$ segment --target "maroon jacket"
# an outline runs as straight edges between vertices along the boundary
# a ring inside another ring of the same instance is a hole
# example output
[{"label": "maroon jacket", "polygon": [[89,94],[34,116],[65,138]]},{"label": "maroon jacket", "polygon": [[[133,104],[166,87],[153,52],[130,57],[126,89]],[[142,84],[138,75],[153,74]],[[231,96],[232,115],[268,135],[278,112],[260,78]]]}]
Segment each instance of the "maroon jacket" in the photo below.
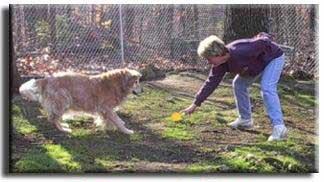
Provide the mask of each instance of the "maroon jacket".
[{"label": "maroon jacket", "polygon": [[238,74],[242,76],[250,76],[254,77],[261,73],[271,60],[272,60],[283,55],[283,51],[279,47],[278,45],[265,36],[261,37],[246,39],[240,39],[232,42],[225,46],[229,49],[230,59],[229,57],[228,61],[218,66],[212,66],[208,78],[197,93],[194,103],[195,105],[200,106],[203,101],[215,90],[221,81],[227,71],[228,72]]}]

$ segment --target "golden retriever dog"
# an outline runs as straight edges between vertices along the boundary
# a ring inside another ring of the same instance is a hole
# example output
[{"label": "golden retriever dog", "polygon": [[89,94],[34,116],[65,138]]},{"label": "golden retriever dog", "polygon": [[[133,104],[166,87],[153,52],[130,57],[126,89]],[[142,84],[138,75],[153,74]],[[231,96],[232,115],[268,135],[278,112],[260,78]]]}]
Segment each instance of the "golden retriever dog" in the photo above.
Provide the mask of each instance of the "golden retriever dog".
[{"label": "golden retriever dog", "polygon": [[88,76],[90,75],[74,73],[59,73],[53,76],[40,79],[32,79],[20,86],[19,91],[23,98],[30,100],[39,102],[48,114],[48,120],[56,126],[60,131],[67,132],[71,132],[71,131],[67,124],[61,124],[62,115],[70,111],[77,112],[84,112],[98,117],[107,125],[114,126],[124,133],[132,135],[133,131],[125,127],[125,122],[114,112],[114,108],[119,105],[127,96],[130,92],[139,93],[141,89],[140,86],[139,81],[141,74],[137,71],[125,68],[126,69],[118,69],[110,71],[97,75]]}]

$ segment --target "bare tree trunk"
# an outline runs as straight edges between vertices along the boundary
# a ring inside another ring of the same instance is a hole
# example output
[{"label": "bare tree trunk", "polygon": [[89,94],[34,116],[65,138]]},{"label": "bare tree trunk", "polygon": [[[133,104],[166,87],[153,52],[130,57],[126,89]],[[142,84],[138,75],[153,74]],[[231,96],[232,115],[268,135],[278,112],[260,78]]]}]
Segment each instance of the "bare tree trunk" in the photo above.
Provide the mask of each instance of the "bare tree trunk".
[{"label": "bare tree trunk", "polygon": [[135,10],[136,6],[127,5],[129,6],[124,6],[124,10],[125,14],[122,18],[124,18],[124,31],[123,33],[124,37],[125,57],[130,60],[132,60],[131,55],[129,55],[129,45],[128,43],[133,39],[134,35],[133,36],[135,21],[135,15],[136,17]]},{"label": "bare tree trunk", "polygon": [[10,74],[11,79],[10,77],[11,88],[10,93],[17,94],[19,93],[19,87],[21,83],[21,79],[17,68],[16,61],[16,57],[14,51],[10,51],[12,52],[10,58],[11,56],[10,70],[11,68],[10,72],[11,76]]},{"label": "bare tree trunk", "polygon": [[140,17],[140,21],[139,21],[141,26],[140,26],[138,42],[141,44],[142,43],[143,35],[144,30],[143,32],[143,30],[144,26],[143,28],[144,20],[144,16],[145,16],[143,12],[144,12],[145,7],[143,6],[141,6],[140,8],[141,12],[140,10],[141,14]]},{"label": "bare tree trunk", "polygon": [[197,40],[199,36],[199,32],[198,29],[199,31],[198,18],[198,9],[197,5],[193,5],[193,24],[194,24],[192,32],[194,33],[194,40]]},{"label": "bare tree trunk", "polygon": [[[19,88],[21,79],[19,74],[18,71],[16,63],[16,55],[17,47],[13,44],[16,43],[17,45],[17,31],[16,33],[17,29],[15,27],[17,26],[17,22],[13,21],[18,19],[14,18],[15,16],[16,18],[16,14],[13,14],[13,7],[14,6],[10,5],[10,9],[9,14],[11,22],[10,21],[9,34],[9,58],[10,56],[9,65],[10,73],[9,77],[10,91],[11,94],[18,94],[19,92]],[[19,8],[18,11],[20,10]]]},{"label": "bare tree trunk", "polygon": [[56,35],[56,9],[55,5],[49,5],[48,10],[48,20],[50,27],[50,33],[51,41],[50,39],[51,45],[51,50],[55,57],[56,51],[56,42],[57,44]]},{"label": "bare tree trunk", "polygon": [[23,5],[17,5],[18,10],[16,10],[17,14],[16,16],[17,18],[17,28],[19,32],[18,40],[17,41],[21,42],[21,45],[18,44],[19,47],[16,49],[21,50],[27,47],[28,45],[27,37],[26,35],[25,18],[25,13]]},{"label": "bare tree trunk", "polygon": [[225,12],[224,30],[225,28],[224,41],[227,43],[237,39],[251,37],[255,35],[260,32],[268,32],[269,28],[269,5],[227,5]]},{"label": "bare tree trunk", "polygon": [[163,7],[165,6],[160,7],[159,13],[163,19],[162,21],[158,21],[160,20],[159,18],[161,17],[156,17],[156,22],[158,22],[158,26],[164,28],[160,30],[161,35],[160,33],[161,44],[162,44],[160,48],[163,50],[161,55],[167,58],[171,58],[172,46],[172,37],[173,27],[172,25],[174,8],[173,5],[166,5],[168,6]]},{"label": "bare tree trunk", "polygon": [[135,15],[135,7],[129,5],[124,7],[125,9],[125,16],[126,18],[124,26],[125,25],[124,33],[125,31],[124,36],[125,34],[125,40],[129,40],[131,38],[133,30]]},{"label": "bare tree trunk", "polygon": [[97,13],[96,8],[97,5],[91,5],[91,9],[90,13],[91,19],[90,17],[91,21],[91,24],[94,26],[96,26],[96,11]]},{"label": "bare tree trunk", "polygon": [[318,5],[311,5],[309,13],[310,25],[310,31],[311,37],[315,37],[317,32],[316,32],[317,30],[317,26],[318,16],[317,12],[318,14]]}]

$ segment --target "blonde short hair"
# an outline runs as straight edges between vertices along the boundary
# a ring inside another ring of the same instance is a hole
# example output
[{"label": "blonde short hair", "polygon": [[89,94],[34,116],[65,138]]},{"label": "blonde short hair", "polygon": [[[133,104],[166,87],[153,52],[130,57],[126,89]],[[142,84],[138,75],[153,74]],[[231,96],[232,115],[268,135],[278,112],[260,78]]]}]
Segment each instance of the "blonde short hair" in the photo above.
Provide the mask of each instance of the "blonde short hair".
[{"label": "blonde short hair", "polygon": [[223,55],[227,52],[227,48],[226,48],[224,43],[221,39],[214,35],[211,35],[200,42],[197,51],[198,55],[202,58],[207,58],[213,56],[219,56]]}]

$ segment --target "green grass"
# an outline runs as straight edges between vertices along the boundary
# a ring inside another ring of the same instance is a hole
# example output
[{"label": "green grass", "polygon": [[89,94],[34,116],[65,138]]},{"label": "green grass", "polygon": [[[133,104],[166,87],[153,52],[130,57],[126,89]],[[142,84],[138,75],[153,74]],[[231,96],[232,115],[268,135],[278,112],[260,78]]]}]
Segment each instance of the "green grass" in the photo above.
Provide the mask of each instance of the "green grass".
[{"label": "green grass", "polygon": [[[224,158],[227,164],[233,171],[238,172],[258,172],[262,173],[285,172],[296,172],[294,173],[303,172],[310,172],[305,165],[303,160],[307,160],[307,157],[314,158],[314,156],[306,156],[304,152],[297,149],[298,145],[290,140],[273,143],[259,143],[254,146],[244,147],[237,147],[234,151],[224,154]],[[300,159],[303,157],[305,159]]]},{"label": "green grass", "polygon": [[24,117],[22,113],[22,109],[17,105],[14,104],[12,107],[12,113],[13,111],[12,118],[13,123],[12,124],[16,131],[21,134],[24,135],[32,134],[37,132],[37,128],[33,125]]},{"label": "green grass", "polygon": [[227,170],[227,168],[223,168],[225,167],[217,163],[207,162],[203,162],[201,163],[197,163],[188,165],[185,169],[186,172],[194,174],[197,173],[212,173],[219,172],[224,169]]},{"label": "green grass", "polygon": [[25,154],[15,165],[14,172],[34,173],[51,172],[62,172],[64,171],[59,164],[45,153],[46,152],[36,150],[35,151],[31,151],[29,154]]},{"label": "green grass", "polygon": [[[99,130],[93,123],[93,119],[86,117],[80,117],[64,121],[72,128],[72,134],[62,134],[47,122],[43,112],[37,104],[30,105],[19,98],[13,101],[12,107],[11,120],[14,131],[12,139],[12,172],[57,172],[76,173],[99,172],[167,172],[165,171],[192,173],[236,172],[281,173],[301,173],[317,171],[315,163],[316,158],[317,138],[315,134],[316,124],[315,110],[318,103],[313,93],[296,89],[287,89],[279,86],[280,96],[285,118],[289,131],[289,137],[287,141],[271,142],[266,141],[271,131],[270,123],[264,110],[258,84],[254,84],[250,90],[252,99],[254,120],[257,127],[251,130],[232,130],[226,125],[237,117],[230,80],[222,84],[195,113],[190,116],[184,116],[182,121],[174,122],[170,119],[171,113],[181,111],[191,104],[195,93],[189,89],[178,87],[178,83],[170,86],[175,89],[163,89],[149,85],[144,86],[144,93],[137,97],[131,96],[121,105],[117,113],[126,122],[126,126],[136,132],[132,135],[125,135],[118,131],[111,131]],[[205,76],[189,77],[185,75],[173,76],[177,81],[191,81],[194,88],[199,88]],[[180,95],[178,91],[187,93],[189,95]]]},{"label": "green grass", "polygon": [[191,132],[187,130],[185,125],[178,125],[175,127],[169,127],[165,129],[162,136],[167,138],[181,140],[191,140],[195,137],[194,136]]},{"label": "green grass", "polygon": [[74,129],[71,135],[74,137],[79,138],[83,138],[90,137],[88,136],[95,134],[90,130],[81,128],[79,129]]},{"label": "green grass", "polygon": [[35,173],[44,172],[76,172],[80,169],[80,165],[77,162],[73,161],[73,156],[61,146],[59,145],[48,144],[44,144],[42,149],[36,149],[32,150],[24,155],[21,160],[18,161],[15,166],[18,173],[19,172],[31,172]]},{"label": "green grass", "polygon": [[[272,143],[264,142],[251,146],[236,147],[235,149],[230,151],[221,153],[219,156],[220,159],[216,161],[200,162],[188,165],[186,171],[193,173],[210,172],[234,172],[257,173],[265,173],[288,172],[292,173],[307,172],[313,172],[303,162],[299,157],[303,156],[305,161],[307,157],[315,159],[314,158],[311,153],[309,156],[305,155],[307,152],[303,150],[307,147],[302,147],[291,140]],[[308,149],[312,149],[309,146]],[[303,154],[300,156],[297,154]]]}]

